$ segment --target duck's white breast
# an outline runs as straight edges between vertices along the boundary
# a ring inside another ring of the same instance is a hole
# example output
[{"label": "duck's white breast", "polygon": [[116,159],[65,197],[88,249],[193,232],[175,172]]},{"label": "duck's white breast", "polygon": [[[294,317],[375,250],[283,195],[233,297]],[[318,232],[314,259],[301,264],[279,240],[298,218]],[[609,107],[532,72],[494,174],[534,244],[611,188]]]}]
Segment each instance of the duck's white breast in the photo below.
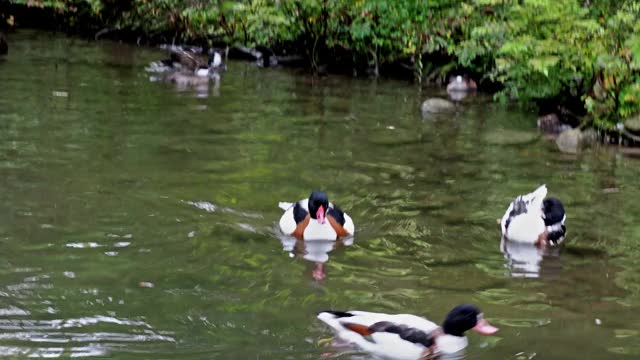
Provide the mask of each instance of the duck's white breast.
[{"label": "duck's white breast", "polygon": [[468,345],[468,340],[465,335],[461,337],[457,336],[447,335],[446,334],[436,338],[436,346],[439,352],[443,353],[448,354],[456,353],[465,349]]},{"label": "duck's white breast", "polygon": [[309,223],[304,231],[303,236],[304,240],[334,240],[337,238],[337,234],[329,222],[327,221],[323,224],[318,223],[317,219],[311,219]]},{"label": "duck's white breast", "polygon": [[510,241],[533,244],[537,242],[539,235],[545,231],[545,226],[544,221],[538,213],[534,212],[531,212],[513,217],[507,228],[506,236]]}]

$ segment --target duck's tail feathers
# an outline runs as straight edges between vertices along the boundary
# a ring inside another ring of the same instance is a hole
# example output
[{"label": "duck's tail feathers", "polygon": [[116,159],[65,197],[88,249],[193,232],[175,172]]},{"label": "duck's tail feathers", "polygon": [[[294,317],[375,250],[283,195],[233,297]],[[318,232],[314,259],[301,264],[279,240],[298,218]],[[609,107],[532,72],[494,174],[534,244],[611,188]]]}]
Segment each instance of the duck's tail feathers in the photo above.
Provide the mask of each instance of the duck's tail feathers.
[{"label": "duck's tail feathers", "polygon": [[336,330],[342,332],[346,330],[354,332],[362,336],[369,336],[376,331],[365,325],[354,323],[350,323],[346,320],[341,321],[337,319],[348,318],[355,316],[355,315],[349,312],[343,311],[338,311],[328,310],[319,312],[317,318],[324,322]]},{"label": "duck's tail feathers", "polygon": [[284,211],[285,211],[294,206],[294,203],[288,202],[279,202],[278,207]]},{"label": "duck's tail feathers", "polygon": [[346,330],[344,326],[340,323],[339,318],[354,316],[348,312],[338,311],[322,311],[318,313],[317,318],[332,328],[338,333]]},{"label": "duck's tail feathers", "polygon": [[501,220],[501,226],[502,234],[505,235],[510,219],[519,214],[526,212],[530,209],[541,209],[544,200],[548,191],[546,184],[542,184],[537,189],[530,193],[518,196],[514,201],[513,200]]},{"label": "duck's tail feathers", "polygon": [[537,189],[530,193],[522,196],[522,200],[523,200],[527,203],[531,204],[535,203],[540,205],[541,206],[544,199],[547,195],[548,190],[545,184],[540,185]]}]

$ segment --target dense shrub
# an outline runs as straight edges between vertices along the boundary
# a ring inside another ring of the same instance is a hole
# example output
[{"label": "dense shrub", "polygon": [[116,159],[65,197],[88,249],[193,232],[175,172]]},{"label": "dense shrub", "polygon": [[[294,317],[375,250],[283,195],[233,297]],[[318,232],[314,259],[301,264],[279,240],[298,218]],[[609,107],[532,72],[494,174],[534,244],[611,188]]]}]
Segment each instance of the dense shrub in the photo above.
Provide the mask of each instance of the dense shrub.
[{"label": "dense shrub", "polygon": [[561,102],[568,98],[581,99],[594,125],[606,129],[614,129],[619,121],[640,112],[640,31],[640,2],[627,0],[474,0],[464,1],[442,0],[251,0],[237,1],[215,0],[10,0],[14,4],[49,8],[71,20],[87,18],[81,14],[90,13],[93,20],[101,26],[182,42],[194,40],[293,50],[306,56],[313,67],[340,61],[345,67],[366,68],[377,74],[383,65],[401,63],[411,70],[417,80],[441,78],[457,69],[501,85],[501,90],[495,95],[499,99],[524,101],[552,99]]}]

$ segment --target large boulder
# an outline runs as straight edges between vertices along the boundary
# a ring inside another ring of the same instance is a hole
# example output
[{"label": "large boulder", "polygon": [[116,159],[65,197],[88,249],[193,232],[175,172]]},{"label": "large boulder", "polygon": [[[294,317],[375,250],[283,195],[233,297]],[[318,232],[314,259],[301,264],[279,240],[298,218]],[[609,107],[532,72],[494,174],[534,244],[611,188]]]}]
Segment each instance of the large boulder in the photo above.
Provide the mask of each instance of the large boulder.
[{"label": "large boulder", "polygon": [[556,140],[556,144],[561,152],[572,154],[575,154],[579,152],[583,149],[594,144],[598,139],[598,135],[594,130],[590,129],[583,131],[577,128],[564,131],[560,134]]},{"label": "large boulder", "polygon": [[429,98],[422,103],[421,107],[421,111],[423,115],[437,113],[451,112],[455,111],[456,107],[454,103],[448,100],[440,98]]},{"label": "large boulder", "polygon": [[640,114],[637,115],[629,118],[624,121],[624,128],[634,132],[640,132]]}]

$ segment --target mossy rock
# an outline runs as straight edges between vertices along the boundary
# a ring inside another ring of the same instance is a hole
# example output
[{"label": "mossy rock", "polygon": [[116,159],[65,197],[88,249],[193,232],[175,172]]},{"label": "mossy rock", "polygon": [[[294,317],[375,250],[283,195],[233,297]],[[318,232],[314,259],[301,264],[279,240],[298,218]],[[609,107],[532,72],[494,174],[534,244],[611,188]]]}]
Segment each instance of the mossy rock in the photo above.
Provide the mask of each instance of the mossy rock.
[{"label": "mossy rock", "polygon": [[372,132],[369,137],[369,141],[377,145],[400,145],[413,143],[417,143],[422,141],[422,134],[418,131],[414,130],[398,129],[393,130],[385,129],[380,129],[380,130]]},{"label": "mossy rock", "polygon": [[431,98],[424,101],[421,106],[421,111],[423,115],[431,113],[438,113],[451,112],[455,111],[456,107],[454,103],[448,100],[440,98]]},{"label": "mossy rock", "polygon": [[578,129],[572,129],[564,131],[560,134],[556,140],[556,144],[561,152],[565,153],[574,154],[578,153],[581,149],[582,145],[582,132]]}]

